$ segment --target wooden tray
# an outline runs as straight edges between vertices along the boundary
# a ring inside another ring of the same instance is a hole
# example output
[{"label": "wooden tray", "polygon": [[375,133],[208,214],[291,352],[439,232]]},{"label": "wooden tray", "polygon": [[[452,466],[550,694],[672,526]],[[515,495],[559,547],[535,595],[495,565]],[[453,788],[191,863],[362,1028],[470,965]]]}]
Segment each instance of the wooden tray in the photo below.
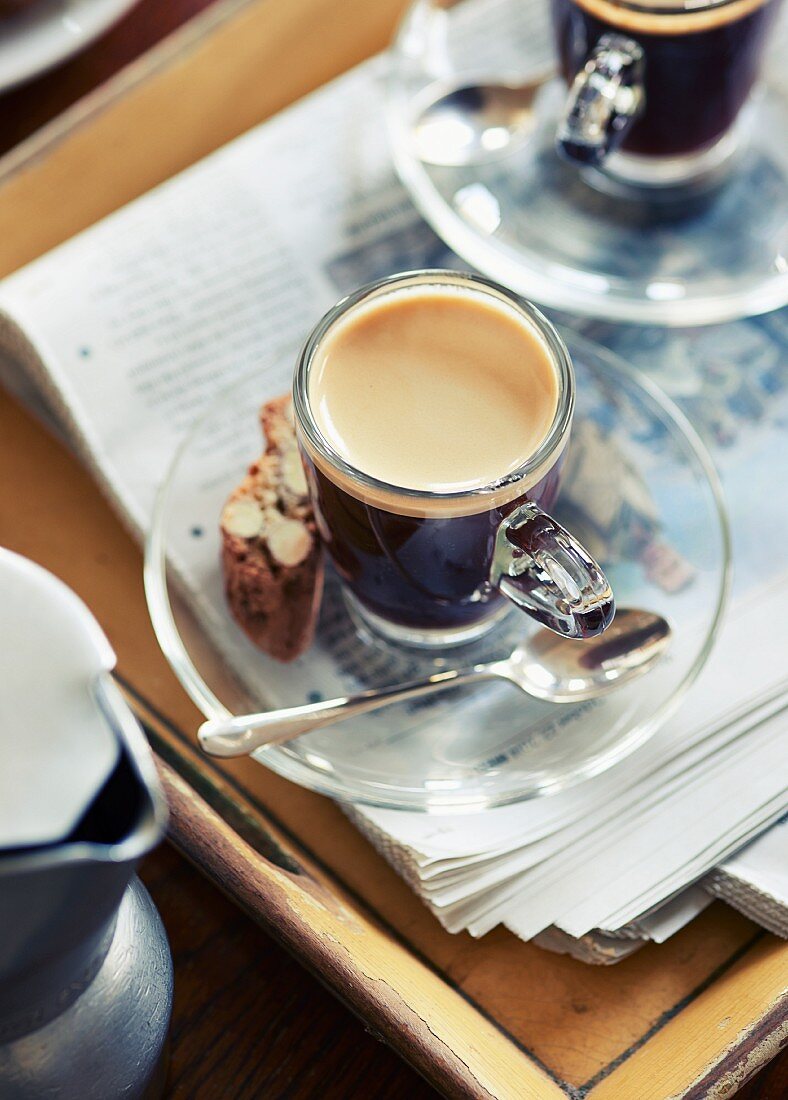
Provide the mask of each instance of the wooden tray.
[{"label": "wooden tray", "polygon": [[[718,902],[663,947],[649,946],[615,968],[593,968],[520,942],[500,929],[480,941],[447,934],[331,802],[288,784],[251,761],[209,761],[196,750],[198,714],[177,684],[154,640],[143,598],[140,553],[76,460],[8,398],[0,394],[0,542],[48,566],[82,595],[101,621],[118,653],[121,682],[151,734],[172,808],[171,835],[176,844],[447,1096],[528,1097],[658,1098],[727,1095],[776,1053],[788,1029],[784,987],[788,948]],[[386,44],[402,0],[228,0],[200,17],[0,162],[0,274],[8,273]]]}]

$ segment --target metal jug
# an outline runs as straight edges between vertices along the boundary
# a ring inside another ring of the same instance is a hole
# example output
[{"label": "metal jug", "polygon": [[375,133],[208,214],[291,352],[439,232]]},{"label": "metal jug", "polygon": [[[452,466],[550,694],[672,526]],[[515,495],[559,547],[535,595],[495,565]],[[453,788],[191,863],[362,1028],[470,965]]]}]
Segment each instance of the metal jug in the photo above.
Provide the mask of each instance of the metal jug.
[{"label": "metal jug", "polygon": [[161,839],[166,813],[150,752],[140,728],[109,673],[115,659],[108,642],[85,607],[61,582],[26,560],[0,549],[0,1096],[5,1100],[101,1100],[158,1096],[164,1085],[166,1039],[172,1004],[172,964],[165,933],[150,897],[134,875],[135,863]]}]

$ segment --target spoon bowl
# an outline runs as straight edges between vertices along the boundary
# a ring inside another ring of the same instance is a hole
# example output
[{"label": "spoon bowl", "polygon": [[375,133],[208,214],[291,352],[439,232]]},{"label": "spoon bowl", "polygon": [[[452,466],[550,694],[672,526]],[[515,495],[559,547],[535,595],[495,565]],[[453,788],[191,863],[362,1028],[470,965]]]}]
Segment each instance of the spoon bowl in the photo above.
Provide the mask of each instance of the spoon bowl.
[{"label": "spoon bowl", "polygon": [[461,669],[442,671],[424,679],[301,706],[206,721],[197,732],[200,745],[209,754],[222,757],[244,756],[267,744],[281,744],[319,728],[378,709],[395,702],[403,702],[465,684],[501,679],[540,700],[556,703],[572,703],[598,698],[625,685],[648,671],[666,650],[672,632],[665,618],[649,611],[621,608],[605,632],[588,640],[566,639],[543,627],[515,648],[506,659]]},{"label": "spoon bowl", "polygon": [[540,629],[500,664],[499,674],[533,697],[552,703],[572,703],[598,698],[638,677],[650,669],[669,644],[671,633],[670,626],[663,617],[646,611],[624,608],[618,610],[613,621],[604,633],[586,641],[563,638],[549,630]]},{"label": "spoon bowl", "polygon": [[415,151],[422,162],[445,167],[461,167],[499,158],[517,148],[530,137],[536,127],[535,101],[537,94],[552,73],[545,71],[528,84],[514,85],[500,83],[463,85],[435,96],[433,91],[426,105],[416,109],[412,132]]}]

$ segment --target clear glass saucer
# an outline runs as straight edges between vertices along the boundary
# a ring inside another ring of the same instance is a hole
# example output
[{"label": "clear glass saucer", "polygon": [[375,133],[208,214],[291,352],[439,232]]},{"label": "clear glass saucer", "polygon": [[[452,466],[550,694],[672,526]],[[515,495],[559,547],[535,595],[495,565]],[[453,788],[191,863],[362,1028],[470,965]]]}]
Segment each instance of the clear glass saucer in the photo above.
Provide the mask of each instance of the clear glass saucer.
[{"label": "clear glass saucer", "polygon": [[[717,631],[729,583],[729,537],[720,488],[708,454],[685,418],[655,385],[602,349],[564,332],[577,373],[577,411],[568,458],[566,482],[555,514],[582,538],[607,570],[620,604],[654,609],[668,618],[675,632],[670,651],[650,674],[601,702],[564,706],[538,703],[505,684],[490,684],[388,709],[255,753],[260,763],[304,786],[342,800],[383,807],[439,812],[479,810],[553,792],[608,768],[641,745],[674,710],[706,660]],[[481,641],[436,655],[386,644],[357,631],[334,578],[328,577],[316,640],[307,654],[287,666],[267,658],[248,641],[227,610],[223,595],[218,518],[226,497],[261,448],[257,411],[266,394],[257,371],[215,401],[182,442],[159,493],[146,551],[145,576],[149,609],[158,640],[183,686],[207,718],[328,698],[502,655],[535,624],[517,610]],[[282,362],[276,376],[286,377],[291,364]]]},{"label": "clear glass saucer", "polygon": [[[448,246],[475,268],[539,303],[578,314],[622,321],[680,326],[713,323],[769,311],[788,303],[788,93],[784,62],[788,23],[784,18],[763,85],[743,114],[738,132],[744,142],[720,186],[666,201],[603,193],[557,156],[553,148],[556,120],[567,91],[556,77],[547,0],[473,0],[448,7],[442,0],[416,0],[403,22],[392,49],[387,108],[392,155],[398,173],[419,211]],[[440,142],[457,140],[457,117],[449,130],[415,126],[429,104],[458,88],[483,84],[535,84],[531,131],[507,152],[496,152],[493,132],[483,162],[464,167],[438,166],[426,158],[440,158]]]}]

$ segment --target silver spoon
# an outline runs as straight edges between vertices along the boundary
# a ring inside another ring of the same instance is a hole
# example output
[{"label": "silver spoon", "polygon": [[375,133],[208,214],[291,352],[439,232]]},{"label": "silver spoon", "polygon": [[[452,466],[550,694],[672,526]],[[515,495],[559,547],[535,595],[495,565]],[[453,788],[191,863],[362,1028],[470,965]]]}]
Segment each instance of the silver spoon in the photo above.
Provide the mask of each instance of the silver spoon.
[{"label": "silver spoon", "polygon": [[282,743],[322,727],[378,709],[395,702],[410,700],[452,687],[494,679],[505,679],[536,699],[557,703],[572,703],[597,698],[645,673],[664,651],[672,634],[667,620],[656,614],[636,609],[619,609],[610,627],[602,634],[588,641],[568,640],[543,627],[520,645],[507,658],[461,670],[442,671],[424,679],[321,702],[255,714],[205,721],[197,733],[202,748],[209,754],[222,757],[246,756],[264,745]]},{"label": "silver spoon", "polygon": [[412,135],[416,153],[423,162],[439,166],[460,167],[497,158],[513,150],[532,134],[536,127],[534,103],[537,94],[552,74],[552,70],[540,73],[529,84],[513,85],[503,83],[460,86],[435,97],[422,109],[417,106]]}]

